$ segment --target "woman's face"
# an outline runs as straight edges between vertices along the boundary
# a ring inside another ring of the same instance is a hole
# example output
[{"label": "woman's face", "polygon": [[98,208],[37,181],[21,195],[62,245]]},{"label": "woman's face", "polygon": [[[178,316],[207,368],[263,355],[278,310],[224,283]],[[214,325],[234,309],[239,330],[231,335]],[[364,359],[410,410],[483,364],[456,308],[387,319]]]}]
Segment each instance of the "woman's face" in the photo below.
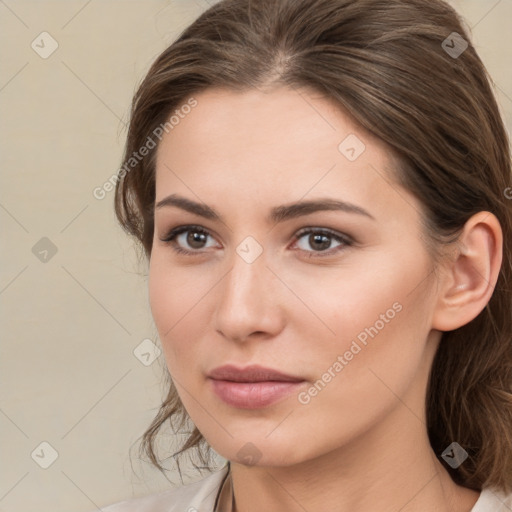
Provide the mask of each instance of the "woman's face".
[{"label": "woman's face", "polygon": [[[230,460],[262,465],[289,465],[352,446],[365,437],[399,444],[401,437],[423,428],[425,387],[440,333],[431,329],[435,300],[432,267],[421,233],[418,200],[392,181],[385,144],[360,129],[342,111],[316,93],[282,88],[266,94],[256,91],[241,93],[211,89],[196,96],[197,105],[163,138],[157,153],[155,227],[149,278],[150,303],[169,370],[188,414],[215,451]],[[256,364],[297,377],[296,384],[235,384],[216,382],[207,376],[213,369],[228,364],[241,368]],[[346,202],[346,208],[289,207],[293,204],[330,201]],[[171,203],[170,196],[199,204],[195,213]],[[174,227],[189,228],[167,242],[163,241]]]}]

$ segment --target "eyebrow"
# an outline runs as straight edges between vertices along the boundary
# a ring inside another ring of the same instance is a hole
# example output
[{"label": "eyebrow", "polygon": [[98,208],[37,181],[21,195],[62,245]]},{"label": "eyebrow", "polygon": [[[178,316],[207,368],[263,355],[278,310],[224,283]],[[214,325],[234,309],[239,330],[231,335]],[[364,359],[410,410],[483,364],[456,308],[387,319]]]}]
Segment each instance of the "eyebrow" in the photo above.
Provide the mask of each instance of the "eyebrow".
[{"label": "eyebrow", "polygon": [[[344,201],[328,198],[320,198],[322,199],[301,201],[272,208],[269,215],[266,220],[270,223],[277,223],[309,214],[320,211],[342,211],[347,213],[358,214],[376,220],[374,216],[360,206]],[[224,219],[214,209],[203,203],[199,203],[174,193],[160,200],[155,206],[155,209],[174,206],[207,219],[224,223]]]}]

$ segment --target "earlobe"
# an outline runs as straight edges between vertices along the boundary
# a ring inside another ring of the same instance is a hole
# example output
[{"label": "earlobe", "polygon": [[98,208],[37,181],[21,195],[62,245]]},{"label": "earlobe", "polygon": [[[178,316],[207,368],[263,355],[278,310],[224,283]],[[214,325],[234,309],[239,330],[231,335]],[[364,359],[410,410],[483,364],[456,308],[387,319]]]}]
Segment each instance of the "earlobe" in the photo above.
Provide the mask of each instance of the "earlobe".
[{"label": "earlobe", "polygon": [[502,263],[502,231],[499,221],[492,213],[484,211],[472,216],[466,223],[457,243],[458,248],[454,256],[445,268],[441,285],[438,290],[438,295],[436,307],[433,313],[432,328],[441,331],[448,331],[456,329],[470,322],[485,308],[493,293]]}]

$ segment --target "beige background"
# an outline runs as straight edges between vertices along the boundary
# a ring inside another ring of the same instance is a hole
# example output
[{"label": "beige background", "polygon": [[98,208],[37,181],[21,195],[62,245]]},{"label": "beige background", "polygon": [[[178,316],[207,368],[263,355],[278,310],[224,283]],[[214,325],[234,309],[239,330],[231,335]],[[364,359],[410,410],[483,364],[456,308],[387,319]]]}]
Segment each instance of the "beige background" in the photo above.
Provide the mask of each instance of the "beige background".
[{"label": "beige background", "polygon": [[[0,512],[88,512],[115,501],[167,489],[171,485],[146,463],[138,461],[135,442],[154,416],[161,396],[162,356],[146,367],[133,352],[146,339],[157,340],[147,300],[145,267],[137,264],[135,251],[114,220],[111,191],[103,200],[94,199],[92,190],[105,182],[119,167],[131,95],[153,60],[180,31],[209,5],[205,0],[114,0],[52,1],[0,0],[1,73],[0,78],[1,162],[0,219],[2,230],[0,289],[2,336],[1,352],[0,423],[2,446],[0,473]],[[452,2],[472,26],[473,41],[497,85],[497,96],[510,133],[512,122],[512,0],[461,0]],[[45,30],[58,42],[58,50],[44,60],[30,45]],[[40,443],[48,442],[59,455],[46,470],[40,466],[51,462],[52,449]],[[42,237],[50,239],[57,252],[50,251]],[[200,476],[189,470],[187,481]]]}]

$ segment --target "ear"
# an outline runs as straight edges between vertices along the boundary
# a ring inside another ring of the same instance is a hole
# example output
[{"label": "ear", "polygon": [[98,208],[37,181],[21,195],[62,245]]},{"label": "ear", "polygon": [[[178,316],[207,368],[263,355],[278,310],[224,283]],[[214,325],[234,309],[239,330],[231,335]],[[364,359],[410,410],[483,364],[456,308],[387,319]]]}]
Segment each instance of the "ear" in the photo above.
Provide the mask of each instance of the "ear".
[{"label": "ear", "polygon": [[444,269],[437,292],[438,299],[432,316],[432,328],[441,331],[450,331],[458,328],[470,322],[483,310],[492,296],[499,273],[502,261],[502,254],[503,236],[499,221],[491,212],[483,211],[472,216],[466,223],[460,236],[455,254]]}]

